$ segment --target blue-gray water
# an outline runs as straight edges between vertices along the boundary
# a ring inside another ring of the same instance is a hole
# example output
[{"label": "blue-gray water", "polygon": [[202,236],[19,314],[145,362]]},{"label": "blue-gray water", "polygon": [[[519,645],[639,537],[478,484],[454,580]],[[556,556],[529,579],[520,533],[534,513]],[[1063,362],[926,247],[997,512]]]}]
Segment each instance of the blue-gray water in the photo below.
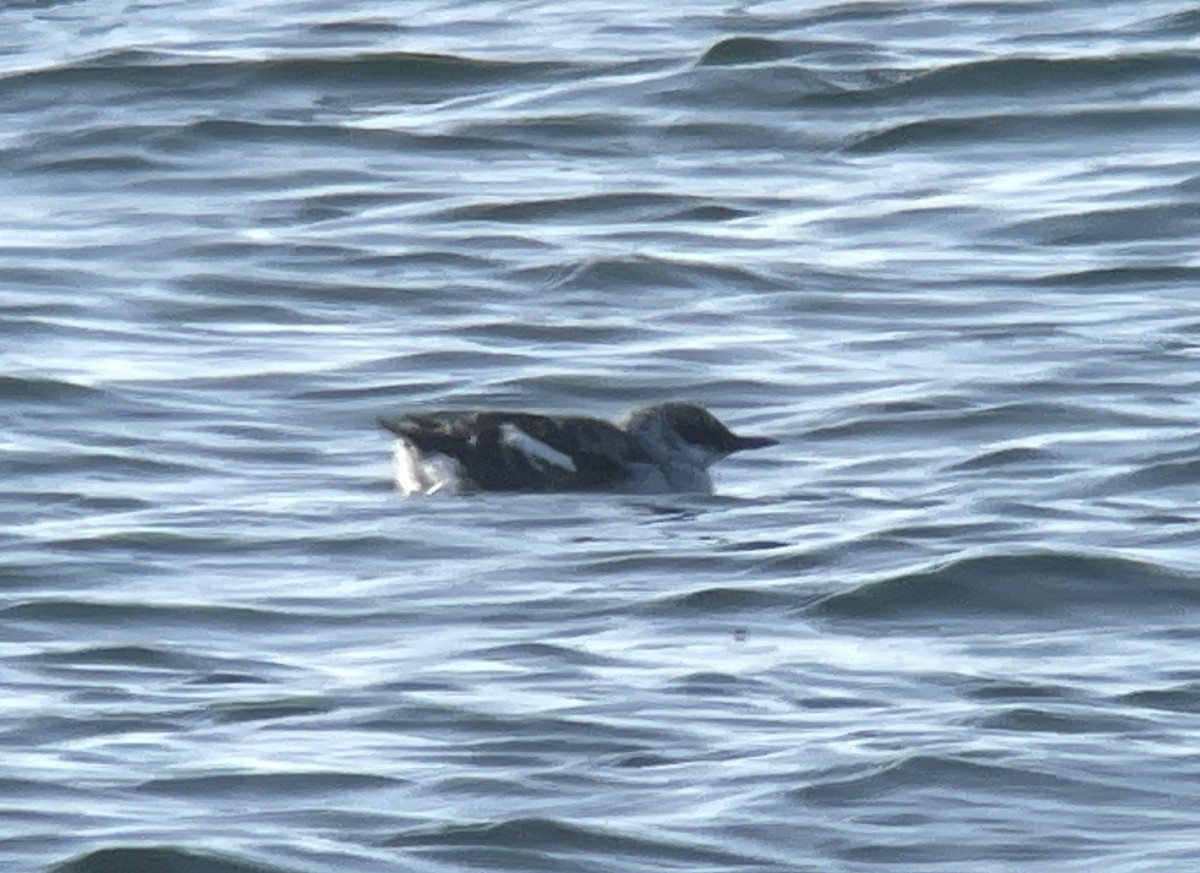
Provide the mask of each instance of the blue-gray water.
[{"label": "blue-gray water", "polygon": [[[1189,2],[544,3],[43,2],[0,8],[0,700],[0,864],[5,871],[238,873],[352,871],[1179,871],[1200,863],[1200,373],[1200,11]],[[374,418],[407,410],[481,406],[609,415],[665,398],[703,401],[733,425],[783,441],[720,466],[717,497],[501,496],[402,501],[389,489],[388,444]]]}]

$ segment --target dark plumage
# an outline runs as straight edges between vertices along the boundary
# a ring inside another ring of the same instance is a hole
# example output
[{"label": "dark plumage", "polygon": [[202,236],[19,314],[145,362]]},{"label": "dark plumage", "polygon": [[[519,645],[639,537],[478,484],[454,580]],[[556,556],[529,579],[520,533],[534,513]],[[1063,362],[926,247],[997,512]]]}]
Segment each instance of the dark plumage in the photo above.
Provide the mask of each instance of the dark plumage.
[{"label": "dark plumage", "polygon": [[488,411],[411,414],[396,420],[379,420],[382,426],[397,436],[396,484],[405,493],[476,490],[545,492],[607,490],[648,491],[709,491],[712,485],[705,468],[731,452],[777,444],[772,438],[737,436],[703,408],[689,404],[669,403],[637,410],[617,424],[589,417]]},{"label": "dark plumage", "polygon": [[[630,436],[610,423],[584,417],[555,417],[513,412],[438,412],[419,415],[407,415],[396,421],[379,420],[382,426],[424,453],[437,452],[459,461],[470,487],[477,490],[526,491],[602,490],[619,487],[625,479],[628,462],[651,460]],[[507,439],[503,426],[510,425],[570,459],[575,469],[533,457]]]}]

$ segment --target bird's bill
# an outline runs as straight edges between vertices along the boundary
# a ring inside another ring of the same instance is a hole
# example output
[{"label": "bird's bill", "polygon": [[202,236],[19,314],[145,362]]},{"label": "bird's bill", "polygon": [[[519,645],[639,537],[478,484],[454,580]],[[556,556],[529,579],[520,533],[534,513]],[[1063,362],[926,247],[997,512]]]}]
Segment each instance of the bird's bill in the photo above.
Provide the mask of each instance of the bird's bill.
[{"label": "bird's bill", "polygon": [[737,444],[736,451],[764,448],[778,445],[779,441],[773,438],[760,436],[739,436],[737,438]]}]

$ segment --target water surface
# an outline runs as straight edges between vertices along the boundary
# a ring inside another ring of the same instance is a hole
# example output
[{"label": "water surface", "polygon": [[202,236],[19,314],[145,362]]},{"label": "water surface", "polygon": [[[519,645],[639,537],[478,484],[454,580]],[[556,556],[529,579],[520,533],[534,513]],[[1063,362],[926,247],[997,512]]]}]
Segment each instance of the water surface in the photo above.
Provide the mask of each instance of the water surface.
[{"label": "water surface", "polygon": [[[1200,16],[1184,2],[674,4],[336,4],[284,2],[224,6],[18,3],[0,12],[0,412],[7,423],[0,449],[1,856],[7,869],[46,871],[650,871],[1177,870],[1196,864],[1200,723],[1197,386]],[[401,501],[391,490],[381,414],[477,406],[604,415],[671,398],[705,403],[735,427],[779,437],[781,446],[722,464],[715,497],[503,496]]]}]

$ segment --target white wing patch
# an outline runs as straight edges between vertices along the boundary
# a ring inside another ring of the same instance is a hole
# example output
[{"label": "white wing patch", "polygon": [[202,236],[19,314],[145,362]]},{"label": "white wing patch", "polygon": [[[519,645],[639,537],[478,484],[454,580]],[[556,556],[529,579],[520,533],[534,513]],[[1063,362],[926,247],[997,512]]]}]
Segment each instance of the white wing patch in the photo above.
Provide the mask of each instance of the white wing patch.
[{"label": "white wing patch", "polygon": [[572,472],[577,472],[577,468],[571,457],[534,438],[512,423],[505,423],[500,426],[502,443],[522,452],[536,466],[541,467],[550,464]]},{"label": "white wing patch", "polygon": [[461,466],[456,460],[440,453],[423,453],[405,439],[396,440],[394,454],[395,487],[404,495],[445,493],[457,494],[463,491],[463,479]]}]

